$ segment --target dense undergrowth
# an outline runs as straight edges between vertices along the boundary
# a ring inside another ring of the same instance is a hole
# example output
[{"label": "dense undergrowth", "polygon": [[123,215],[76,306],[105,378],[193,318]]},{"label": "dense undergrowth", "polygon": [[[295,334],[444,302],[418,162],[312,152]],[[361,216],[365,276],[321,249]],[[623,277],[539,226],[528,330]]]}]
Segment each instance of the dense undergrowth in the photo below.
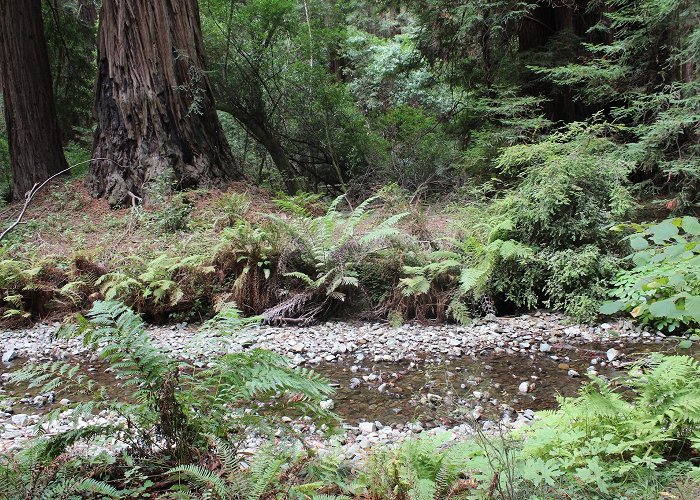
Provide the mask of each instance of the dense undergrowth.
[{"label": "dense undergrowth", "polygon": [[[612,382],[595,376],[576,397],[560,399],[559,410],[539,413],[532,427],[511,434],[491,435],[477,433],[471,440],[457,441],[447,433],[410,439],[395,447],[374,449],[364,463],[345,464],[334,451],[319,455],[299,445],[298,438],[284,423],[283,415],[293,415],[325,426],[332,435],[334,416],[321,408],[320,401],[333,392],[326,382],[311,371],[290,367],[283,357],[263,351],[220,356],[201,369],[174,359],[157,347],[144,331],[140,317],[118,302],[97,302],[87,316],[62,329],[61,336],[80,335],[88,348],[101,357],[134,392],[129,401],[109,399],[106,390],[82,373],[79,365],[66,360],[27,366],[12,376],[11,381],[46,390],[82,392],[90,397],[70,405],[74,419],[84,421],[108,411],[123,418],[103,423],[89,423],[47,438],[42,436],[16,454],[0,456],[0,495],[11,500],[23,498],[128,498],[150,496],[169,498],[263,499],[282,498],[313,500],[349,498],[412,500],[459,498],[693,498],[700,488],[696,449],[700,446],[700,364],[690,357],[653,355],[635,365],[627,376]],[[242,326],[235,310],[229,309],[204,327],[228,335]],[[252,457],[241,449],[251,432],[270,439]],[[121,444],[116,454],[85,452],[87,447],[105,442]],[[58,414],[49,413],[38,425],[50,423]]]},{"label": "dense undergrowth", "polygon": [[[468,206],[447,202],[434,206],[412,203],[403,191],[390,185],[360,203],[345,195],[328,202],[316,195],[282,196],[261,191],[185,192],[148,207],[80,214],[98,205],[76,188],[76,180],[57,187],[29,212],[27,224],[10,235],[0,261],[0,289],[4,320],[12,322],[30,321],[88,307],[95,300],[120,300],[144,315],[149,321],[204,320],[217,312],[221,303],[234,302],[248,316],[260,315],[269,323],[307,324],[319,320],[349,316],[386,319],[395,323],[411,320],[468,321],[485,313],[507,313],[545,307],[563,311],[576,320],[593,320],[610,293],[622,299],[602,309],[609,314],[626,308],[649,323],[647,304],[666,294],[650,311],[657,316],[672,318],[676,313],[658,311],[670,301],[689,312],[676,323],[690,329],[697,325],[693,303],[697,296],[696,253],[697,218],[672,219],[657,227],[678,229],[662,234],[654,227],[646,229],[653,247],[641,246],[642,239],[625,236],[645,225],[615,225],[633,215],[634,206],[621,171],[613,170],[605,175],[607,143],[588,128],[549,143],[507,149],[498,161],[504,172],[518,170],[522,179],[500,197],[476,200]],[[669,285],[662,289],[643,276],[664,272]],[[654,322],[659,329],[671,326],[671,322]],[[630,259],[630,247],[640,251]]]}]

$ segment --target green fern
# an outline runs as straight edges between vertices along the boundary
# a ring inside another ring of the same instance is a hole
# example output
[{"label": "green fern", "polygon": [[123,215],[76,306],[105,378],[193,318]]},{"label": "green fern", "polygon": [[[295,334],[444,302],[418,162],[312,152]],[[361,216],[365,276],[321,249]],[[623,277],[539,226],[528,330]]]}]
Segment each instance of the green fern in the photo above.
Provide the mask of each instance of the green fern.
[{"label": "green fern", "polygon": [[480,299],[487,295],[489,282],[497,266],[505,261],[522,261],[531,255],[532,249],[514,240],[502,240],[497,238],[504,232],[512,229],[512,222],[504,220],[490,230],[489,240],[484,243],[473,237],[460,241],[452,239],[445,239],[447,248],[429,252],[421,257],[427,262],[421,266],[405,266],[403,270],[404,276],[398,284],[404,297],[420,297],[435,292],[446,292],[450,297],[447,313],[462,325],[471,321],[469,312],[465,303],[465,298]]},{"label": "green fern", "polygon": [[294,282],[303,284],[304,290],[295,294],[284,303],[269,310],[265,315],[267,321],[278,321],[284,318],[296,318],[306,323],[313,321],[346,300],[361,285],[357,270],[365,260],[389,247],[391,240],[401,233],[395,226],[408,214],[397,214],[376,222],[372,220],[377,215],[372,208],[378,197],[369,198],[347,213],[339,210],[342,202],[347,201],[345,196],[340,196],[331,203],[326,214],[315,218],[307,215],[289,220],[273,215],[268,216],[281,232],[286,233],[294,245],[294,254],[303,264],[300,268],[283,274]]}]

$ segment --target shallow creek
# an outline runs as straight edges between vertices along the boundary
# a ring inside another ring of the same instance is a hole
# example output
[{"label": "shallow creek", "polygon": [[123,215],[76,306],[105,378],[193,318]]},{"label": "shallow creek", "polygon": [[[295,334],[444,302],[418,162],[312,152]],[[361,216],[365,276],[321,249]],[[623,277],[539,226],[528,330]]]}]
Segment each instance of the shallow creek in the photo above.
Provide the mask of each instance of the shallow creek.
[{"label": "shallow creek", "polygon": [[[495,421],[512,418],[525,411],[556,408],[556,396],[572,396],[587,379],[587,372],[592,370],[609,378],[619,376],[626,365],[652,351],[674,352],[677,340],[644,344],[619,342],[614,344],[587,343],[574,345],[561,344],[553,352],[497,353],[489,351],[479,354],[443,359],[384,362],[359,361],[351,355],[341,357],[336,361],[307,366],[324,375],[336,389],[333,408],[347,423],[354,425],[362,421],[378,421],[386,425],[417,421],[428,427],[456,424],[474,419]],[[19,357],[11,362],[0,364],[0,397],[22,400],[12,407],[13,413],[45,413],[59,406],[64,398],[73,401],[84,399],[82,395],[63,393],[48,397],[27,390],[27,386],[10,385],[3,375],[20,368],[26,361]],[[100,364],[84,365],[86,375],[107,388],[110,398],[128,399],[134,389],[124,386]],[[610,347],[619,350],[619,360],[610,363],[605,354]]]}]

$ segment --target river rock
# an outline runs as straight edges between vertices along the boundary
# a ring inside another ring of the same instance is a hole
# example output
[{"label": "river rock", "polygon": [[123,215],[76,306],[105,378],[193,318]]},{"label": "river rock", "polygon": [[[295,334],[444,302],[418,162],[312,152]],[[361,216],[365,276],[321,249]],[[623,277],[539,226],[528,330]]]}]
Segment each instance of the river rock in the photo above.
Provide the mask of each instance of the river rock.
[{"label": "river rock", "polygon": [[27,425],[29,418],[30,417],[26,414],[15,414],[17,415],[12,415],[11,420],[12,423],[18,427],[23,427]]},{"label": "river rock", "polygon": [[361,434],[366,435],[372,433],[376,431],[376,426],[374,422],[363,422],[359,423],[358,428],[361,433]]},{"label": "river rock", "polygon": [[17,358],[17,352],[14,348],[10,348],[10,349],[4,352],[2,358],[2,362],[4,363],[8,363],[13,360]]},{"label": "river rock", "polygon": [[615,361],[620,356],[620,352],[614,348],[610,348],[606,353],[607,358],[609,362]]}]

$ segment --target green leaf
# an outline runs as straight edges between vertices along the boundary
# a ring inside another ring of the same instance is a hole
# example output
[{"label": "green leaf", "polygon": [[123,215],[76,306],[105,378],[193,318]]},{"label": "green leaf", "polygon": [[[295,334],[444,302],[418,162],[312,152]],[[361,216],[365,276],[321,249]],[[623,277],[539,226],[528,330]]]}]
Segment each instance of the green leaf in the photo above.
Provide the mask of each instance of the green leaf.
[{"label": "green leaf", "polygon": [[664,300],[663,300],[652,303],[649,307],[649,312],[653,315],[658,317],[673,318],[681,318],[683,315],[683,311],[678,308],[674,298],[669,298]]},{"label": "green leaf", "polygon": [[696,235],[696,236],[700,235],[700,221],[695,217],[686,216],[682,218],[682,227],[685,232],[692,235]]},{"label": "green leaf", "polygon": [[645,249],[650,245],[644,236],[640,234],[636,234],[630,238],[630,244],[633,250],[637,251]]},{"label": "green leaf", "polygon": [[652,240],[657,244],[662,244],[666,241],[670,240],[678,236],[679,232],[678,225],[674,224],[672,220],[666,220],[656,225],[649,228],[648,233],[652,236]]},{"label": "green leaf", "polygon": [[604,315],[610,315],[618,313],[626,308],[626,302],[621,300],[615,301],[607,301],[603,303],[600,307],[599,312]]}]

